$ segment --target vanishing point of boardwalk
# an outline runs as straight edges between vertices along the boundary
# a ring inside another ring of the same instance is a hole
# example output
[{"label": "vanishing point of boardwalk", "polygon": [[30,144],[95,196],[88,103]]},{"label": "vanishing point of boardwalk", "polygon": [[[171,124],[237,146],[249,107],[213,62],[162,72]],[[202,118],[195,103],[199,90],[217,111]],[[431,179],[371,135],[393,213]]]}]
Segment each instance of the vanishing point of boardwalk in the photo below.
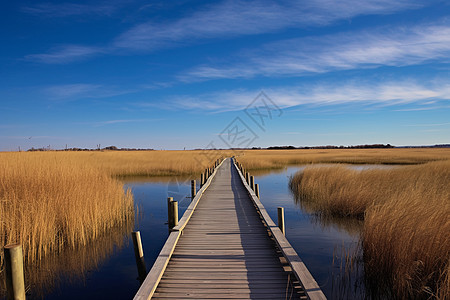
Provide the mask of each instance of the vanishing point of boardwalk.
[{"label": "vanishing point of boardwalk", "polygon": [[320,289],[279,229],[272,221],[258,199],[248,186],[231,159],[226,159],[216,170],[194,200],[181,220],[179,225],[174,228],[152,269],[134,299],[299,299],[325,299]]}]

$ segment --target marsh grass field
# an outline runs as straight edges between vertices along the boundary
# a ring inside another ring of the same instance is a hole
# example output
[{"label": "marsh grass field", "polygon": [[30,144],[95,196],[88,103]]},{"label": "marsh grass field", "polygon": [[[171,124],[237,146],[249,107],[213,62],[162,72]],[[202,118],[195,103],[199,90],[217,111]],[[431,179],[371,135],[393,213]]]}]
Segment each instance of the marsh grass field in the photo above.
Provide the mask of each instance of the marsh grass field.
[{"label": "marsh grass field", "polygon": [[362,219],[364,224],[361,239],[365,272],[366,286],[376,292],[384,288],[386,293],[401,299],[431,298],[448,299],[450,292],[450,217],[450,160],[442,160],[417,165],[388,169],[351,170],[342,166],[318,167],[309,167],[292,177],[290,185],[300,204],[308,210],[323,217],[334,216]]},{"label": "marsh grass field", "polygon": [[246,169],[254,171],[259,170],[283,168],[290,165],[325,164],[333,164],[337,163],[346,164],[380,164],[397,165],[420,164],[433,161],[437,161],[450,160],[450,149],[446,148],[394,148],[390,149],[306,149],[284,150],[249,150],[238,152],[238,161],[245,165]]},{"label": "marsh grass field", "polygon": [[[251,170],[279,169],[289,165],[326,163],[407,165],[389,170],[374,170],[352,171],[339,166],[323,168],[311,167],[293,177],[290,185],[307,209],[324,215],[338,215],[342,217],[364,220],[364,228],[362,236],[366,277],[381,278],[387,282],[393,282],[398,298],[407,298],[418,293],[444,299],[449,296],[450,204],[449,192],[450,172],[450,149],[322,149],[318,150],[255,150],[233,151],[117,151],[67,152],[61,151],[0,153],[0,247],[12,243],[23,244],[26,264],[31,271],[45,258],[49,261],[55,261],[53,257],[81,248],[116,232],[121,232],[120,236],[126,235],[130,230],[135,218],[135,209],[131,192],[124,189],[121,177],[152,176],[198,175],[217,158],[236,155],[245,168]],[[114,244],[120,244],[120,237],[116,237]],[[0,255],[0,262],[3,267],[3,251]]]},{"label": "marsh grass field", "polygon": [[[20,243],[23,247],[26,270],[32,270],[45,259],[49,261],[56,260],[55,255],[81,249],[106,235],[112,235],[124,228],[128,229],[122,234],[130,234],[135,215],[133,197],[130,190],[124,191],[123,184],[118,178],[132,176],[166,176],[184,174],[199,173],[209,165],[208,158],[217,159],[220,154],[216,153],[211,156],[200,155],[200,151],[158,151],[124,152],[109,151],[101,152],[71,152],[50,151],[46,152],[10,152],[0,153],[0,247],[10,244]],[[29,272],[25,275],[30,279],[27,283],[33,282],[33,272]],[[0,254],[0,265],[3,266],[3,250]],[[4,274],[2,268],[0,278]]]},{"label": "marsh grass field", "polygon": [[124,191],[122,182],[116,178],[131,176],[165,176],[200,173],[212,161],[218,158],[221,154],[216,152],[209,156],[200,155],[201,151],[158,151],[124,152],[109,151],[101,152],[50,152],[28,152],[0,153],[0,234],[1,246],[12,243],[22,242],[27,262],[32,262],[56,250],[86,244],[108,229],[133,217],[133,200],[130,191]]}]

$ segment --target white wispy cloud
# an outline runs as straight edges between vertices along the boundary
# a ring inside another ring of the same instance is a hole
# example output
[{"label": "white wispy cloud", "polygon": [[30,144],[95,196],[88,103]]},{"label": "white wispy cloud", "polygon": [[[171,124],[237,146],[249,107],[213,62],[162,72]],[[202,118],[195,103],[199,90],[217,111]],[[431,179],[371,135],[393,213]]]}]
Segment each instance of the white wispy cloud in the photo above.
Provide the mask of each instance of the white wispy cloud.
[{"label": "white wispy cloud", "polygon": [[86,59],[98,54],[103,53],[108,50],[102,48],[85,46],[79,45],[66,45],[52,48],[48,53],[36,54],[32,54],[25,56],[25,60],[27,60],[41,63],[54,64],[63,64],[81,60]]},{"label": "white wispy cloud", "polygon": [[445,122],[447,123],[436,123],[420,124],[411,124],[405,125],[403,126],[416,127],[429,127],[442,126],[446,126],[450,125],[450,122]]},{"label": "white wispy cloud", "polygon": [[125,32],[117,38],[115,45],[119,47],[145,50],[176,45],[181,42],[190,42],[199,39],[224,38],[274,32],[286,28],[321,26],[362,15],[375,14],[386,14],[401,10],[421,7],[420,1],[412,1],[362,0],[357,2],[350,0],[333,1],[329,0],[289,1],[271,1],[265,0],[243,1],[230,0],[215,4],[209,5],[186,17],[162,24],[160,23],[149,22],[138,25]]},{"label": "white wispy cloud", "polygon": [[63,17],[85,15],[110,15],[118,9],[116,3],[114,3],[92,4],[66,3],[41,3],[24,6],[22,7],[22,11],[26,13],[42,17]]},{"label": "white wispy cloud", "polygon": [[275,42],[264,46],[261,50],[248,52],[237,64],[220,66],[199,66],[179,76],[182,81],[192,81],[227,78],[247,78],[258,76],[302,75],[308,73],[321,73],[330,71],[378,67],[379,66],[408,66],[434,60],[440,60],[449,61],[450,53],[450,25],[446,24],[438,25],[425,25],[408,28],[379,28],[369,31],[347,32],[331,35],[293,39]]},{"label": "white wispy cloud", "polygon": [[406,112],[413,111],[423,111],[430,110],[445,109],[450,108],[450,105],[446,106],[439,105],[437,106],[416,107],[412,108],[397,109],[393,111],[402,111]]},{"label": "white wispy cloud", "polygon": [[159,121],[163,119],[115,119],[113,120],[107,120],[90,122],[75,123],[78,124],[82,124],[91,125],[95,127],[99,127],[102,126],[119,124],[126,123],[135,123],[148,122]]},{"label": "white wispy cloud", "polygon": [[[328,25],[336,21],[345,20],[361,15],[378,14],[387,14],[402,10],[418,8],[423,6],[419,0],[399,0],[395,1],[379,0],[363,0],[356,2],[352,0],[343,0],[339,1],[323,0],[297,1],[290,0],[280,1],[259,0],[249,1],[227,0],[219,3],[206,5],[190,15],[173,20],[162,22],[151,21],[139,24],[127,30],[115,38],[110,44],[106,44],[102,47],[95,47],[79,45],[63,46],[58,49],[52,49],[47,53],[27,55],[27,59],[43,63],[67,63],[82,59],[101,53],[114,53],[121,50],[137,50],[150,51],[167,47],[177,47],[197,42],[200,40],[217,39],[276,32],[282,29]],[[22,7],[24,12],[43,16],[62,17],[77,15],[101,14],[108,15],[119,9],[120,5],[113,3],[94,5],[67,3],[54,4],[45,3]]]},{"label": "white wispy cloud", "polygon": [[61,137],[55,136],[20,136],[0,136],[0,138],[11,139],[23,140],[38,139],[61,139]]},{"label": "white wispy cloud", "polygon": [[[383,105],[381,106],[413,103],[418,103],[427,102],[431,99],[436,99],[442,101],[446,101],[450,100],[450,84],[434,83],[435,82],[421,83],[410,80],[403,81],[372,83],[363,83],[359,82],[328,84],[318,84],[311,86],[286,87],[265,89],[265,93],[269,96],[275,104],[283,109],[300,105],[325,105],[360,104]],[[254,99],[258,95],[260,91],[256,90],[233,90],[202,94],[197,96],[185,96],[179,95],[164,100],[164,108],[168,108],[184,110],[193,110],[214,112],[235,111],[245,109]],[[144,102],[136,105],[146,105]]]},{"label": "white wispy cloud", "polygon": [[78,83],[76,84],[66,84],[50,86],[43,89],[43,93],[48,97],[53,100],[67,100],[87,98],[99,98],[110,97],[130,93],[134,91],[128,90],[119,89],[115,87],[95,84]]}]

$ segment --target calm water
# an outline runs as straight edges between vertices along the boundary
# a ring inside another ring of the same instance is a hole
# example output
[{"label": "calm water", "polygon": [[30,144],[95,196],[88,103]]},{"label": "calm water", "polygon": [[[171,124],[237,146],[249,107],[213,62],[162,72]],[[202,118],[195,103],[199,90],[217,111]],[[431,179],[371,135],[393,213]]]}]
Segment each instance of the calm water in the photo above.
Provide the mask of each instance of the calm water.
[{"label": "calm water", "polygon": [[290,176],[305,167],[289,167],[281,172],[255,176],[255,181],[260,187],[260,197],[262,202],[272,219],[277,223],[277,207],[282,206],[285,210],[286,237],[302,259],[326,295],[330,299],[360,299],[362,291],[358,286],[355,292],[355,285],[360,284],[354,280],[357,274],[352,274],[350,279],[345,272],[341,272],[341,257],[348,252],[353,253],[357,248],[360,228],[362,224],[360,222],[341,219],[321,220],[316,216],[305,211],[296,203],[288,185]]},{"label": "calm water", "polygon": [[[315,216],[307,212],[297,204],[288,186],[289,177],[304,167],[290,167],[283,170],[279,170],[268,173],[255,173],[255,182],[260,185],[261,200],[272,218],[276,223],[278,206],[283,206],[285,210],[286,236],[305,263],[329,299],[358,299],[362,297],[358,275],[342,272],[342,255],[357,248],[360,226],[359,222],[344,220],[320,220]],[[42,291],[37,284],[31,286],[29,290],[41,292],[32,292],[32,298],[59,299],[96,299],[100,298],[121,299],[131,299],[139,287],[132,243],[129,233],[133,230],[133,223],[128,228],[118,230],[98,243],[80,251],[73,251],[49,265],[58,266],[55,271],[49,267],[38,272],[45,279],[47,290]],[[186,177],[162,178],[128,179],[124,188],[130,188],[133,192],[138,211],[134,229],[140,231],[148,270],[150,269],[164,244],[168,234],[167,223],[167,197],[170,196],[179,202],[180,218],[190,203],[190,178]],[[368,166],[350,166],[356,169],[366,168]],[[82,272],[75,272],[78,268]]]}]

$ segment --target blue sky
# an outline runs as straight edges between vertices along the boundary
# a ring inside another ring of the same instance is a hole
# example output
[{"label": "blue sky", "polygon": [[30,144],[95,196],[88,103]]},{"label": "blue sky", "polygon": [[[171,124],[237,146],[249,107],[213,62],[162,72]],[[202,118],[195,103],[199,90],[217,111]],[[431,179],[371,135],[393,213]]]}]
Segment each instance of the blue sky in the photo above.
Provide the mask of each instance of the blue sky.
[{"label": "blue sky", "polygon": [[1,14],[0,79],[0,151],[6,151],[48,146],[52,148],[109,146],[163,149],[186,149],[207,147],[292,145],[299,146],[386,143],[397,145],[424,145],[450,142],[450,5],[448,1],[365,0],[251,1],[152,1],[126,0],[94,1],[36,1],[10,1],[3,3]]}]

